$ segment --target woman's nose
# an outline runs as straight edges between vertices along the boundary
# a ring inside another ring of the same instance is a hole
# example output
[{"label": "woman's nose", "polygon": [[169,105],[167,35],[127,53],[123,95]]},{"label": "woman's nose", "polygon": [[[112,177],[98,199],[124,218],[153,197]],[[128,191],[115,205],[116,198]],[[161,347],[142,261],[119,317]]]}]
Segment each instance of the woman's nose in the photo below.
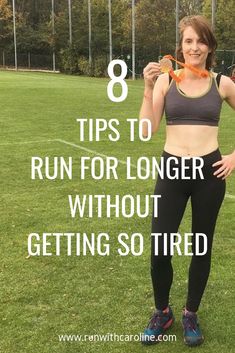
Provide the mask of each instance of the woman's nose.
[{"label": "woman's nose", "polygon": [[198,49],[198,44],[195,40],[195,42],[192,42],[191,45],[191,49],[195,51]]}]

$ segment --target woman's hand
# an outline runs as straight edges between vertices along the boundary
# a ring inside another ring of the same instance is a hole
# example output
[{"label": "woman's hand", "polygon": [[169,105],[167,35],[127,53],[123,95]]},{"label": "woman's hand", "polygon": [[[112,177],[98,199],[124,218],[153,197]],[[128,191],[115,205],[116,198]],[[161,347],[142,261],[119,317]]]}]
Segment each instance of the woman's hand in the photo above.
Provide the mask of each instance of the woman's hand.
[{"label": "woman's hand", "polygon": [[161,68],[159,63],[155,62],[151,62],[144,68],[143,73],[143,74],[145,82],[145,87],[148,88],[153,89],[155,82],[157,78],[161,73]]},{"label": "woman's hand", "polygon": [[222,159],[211,166],[215,167],[220,166],[214,173],[214,175],[218,178],[222,177],[222,179],[224,179],[228,177],[232,172],[235,168],[235,150],[233,153],[228,155],[222,156]]}]

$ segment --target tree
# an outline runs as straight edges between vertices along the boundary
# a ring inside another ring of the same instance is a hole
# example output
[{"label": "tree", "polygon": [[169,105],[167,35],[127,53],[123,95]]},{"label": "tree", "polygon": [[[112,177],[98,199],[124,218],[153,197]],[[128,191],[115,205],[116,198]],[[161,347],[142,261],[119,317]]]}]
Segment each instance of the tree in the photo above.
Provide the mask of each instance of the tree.
[{"label": "tree", "polygon": [[6,47],[9,41],[12,37],[12,11],[10,6],[9,5],[7,0],[0,0],[0,45],[1,49],[7,48]]},{"label": "tree", "polygon": [[198,15],[202,13],[202,3],[204,3],[200,0],[181,0],[180,3],[180,17],[182,18],[185,16],[194,15]]},{"label": "tree", "polygon": [[[146,63],[150,60],[158,60],[158,56],[162,54],[163,55],[173,51],[175,47],[175,17],[174,8],[172,0],[167,0],[163,1],[157,0],[139,0],[136,6],[136,44],[137,58],[145,63]],[[127,22],[127,27],[130,34],[131,34],[131,21]]]},{"label": "tree", "polygon": [[[235,30],[235,19],[234,4],[234,0],[217,0],[216,12],[215,27],[215,33],[218,43],[218,49],[235,49],[235,40],[234,36]],[[205,0],[203,8],[203,14],[207,16],[210,20],[211,16],[211,0]]]}]

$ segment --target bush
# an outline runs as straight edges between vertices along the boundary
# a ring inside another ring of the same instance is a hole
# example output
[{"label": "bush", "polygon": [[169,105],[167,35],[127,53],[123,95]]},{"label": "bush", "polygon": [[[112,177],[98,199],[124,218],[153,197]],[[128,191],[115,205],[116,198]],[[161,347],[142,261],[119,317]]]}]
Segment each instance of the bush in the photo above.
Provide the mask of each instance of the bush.
[{"label": "bush", "polygon": [[59,67],[60,71],[65,73],[72,74],[77,74],[89,76],[100,77],[108,77],[107,70],[108,62],[105,55],[93,58],[92,66],[90,67],[88,58],[83,55],[79,55],[78,51],[74,48],[68,48],[66,49],[61,49],[59,55],[60,60],[59,61]]},{"label": "bush", "polygon": [[78,59],[78,66],[80,74],[88,76],[93,76],[92,71],[92,69],[89,64],[89,60],[85,57],[84,56],[80,56]]},{"label": "bush", "polygon": [[79,72],[78,61],[78,57],[76,49],[72,48],[68,48],[66,49],[61,49],[60,52],[60,60],[59,65],[60,71],[67,73],[73,74]]},{"label": "bush", "polygon": [[106,77],[108,76],[107,72],[107,68],[108,64],[107,60],[105,56],[99,56],[95,58],[94,62],[94,66],[93,75],[96,77]]}]

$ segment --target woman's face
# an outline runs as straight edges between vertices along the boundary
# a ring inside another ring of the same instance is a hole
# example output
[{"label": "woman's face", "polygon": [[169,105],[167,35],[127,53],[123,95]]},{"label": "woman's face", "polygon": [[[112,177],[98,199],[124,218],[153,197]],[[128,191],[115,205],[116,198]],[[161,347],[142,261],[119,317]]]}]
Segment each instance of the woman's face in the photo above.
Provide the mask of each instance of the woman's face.
[{"label": "woman's face", "polygon": [[205,43],[202,38],[200,38],[193,28],[191,26],[187,26],[189,27],[186,27],[183,33],[182,46],[182,52],[186,63],[190,64],[196,67],[203,68],[205,68],[206,64],[206,61],[208,54],[210,51],[209,47]]}]

